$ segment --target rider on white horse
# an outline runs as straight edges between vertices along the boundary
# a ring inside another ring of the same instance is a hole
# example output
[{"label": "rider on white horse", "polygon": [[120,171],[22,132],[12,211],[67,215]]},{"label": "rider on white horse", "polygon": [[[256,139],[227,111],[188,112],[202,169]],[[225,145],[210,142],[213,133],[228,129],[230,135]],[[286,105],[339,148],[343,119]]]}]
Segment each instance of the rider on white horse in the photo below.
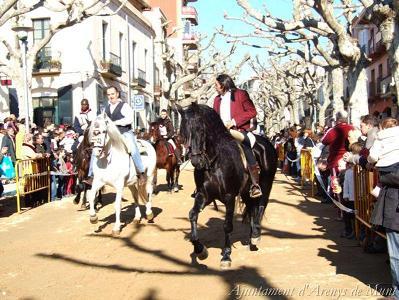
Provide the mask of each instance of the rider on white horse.
[{"label": "rider on white horse", "polygon": [[[134,113],[131,107],[127,103],[122,101],[119,97],[119,91],[115,86],[111,86],[106,89],[109,101],[104,111],[117,127],[122,135],[126,138],[126,141],[131,152],[132,159],[137,170],[138,177],[138,181],[139,185],[144,185],[147,178],[145,172],[145,168],[141,159],[140,153],[137,145],[136,138],[132,130],[132,124],[134,120]],[[90,170],[92,170],[92,166],[96,160],[92,154],[92,158],[90,164]]]},{"label": "rider on white horse", "polygon": [[175,133],[174,127],[167,113],[167,109],[162,109],[160,115],[160,117],[157,122],[159,123],[159,131],[160,135],[168,141],[172,146],[173,147],[176,158],[178,165],[182,164],[181,156],[182,154],[174,139]]}]

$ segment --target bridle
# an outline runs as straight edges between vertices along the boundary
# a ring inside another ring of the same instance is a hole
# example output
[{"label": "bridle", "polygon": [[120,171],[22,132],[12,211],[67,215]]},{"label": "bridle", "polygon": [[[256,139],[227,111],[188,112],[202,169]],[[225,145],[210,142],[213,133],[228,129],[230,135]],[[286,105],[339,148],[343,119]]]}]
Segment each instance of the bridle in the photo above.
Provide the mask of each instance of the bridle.
[{"label": "bridle", "polygon": [[[97,148],[101,149],[99,155],[100,157],[103,154],[104,150],[105,146],[106,148],[106,143],[108,135],[108,130],[105,130],[104,137],[102,143],[103,144],[98,144],[98,142],[99,138],[98,137],[95,141],[96,137],[92,137],[91,140],[92,144],[93,143],[92,149],[93,151],[96,147]],[[108,125],[108,121],[106,119],[105,121],[106,129]],[[97,145],[96,143],[97,141]]]},{"label": "bridle", "polygon": [[202,143],[202,146],[200,150],[194,149],[192,147],[192,134],[190,131],[190,133],[187,145],[186,146],[189,150],[189,151],[191,158],[197,156],[205,160],[205,170],[209,170],[213,168],[212,167],[215,161],[217,156],[215,155],[212,159],[210,158],[209,157],[206,150],[206,143]]}]

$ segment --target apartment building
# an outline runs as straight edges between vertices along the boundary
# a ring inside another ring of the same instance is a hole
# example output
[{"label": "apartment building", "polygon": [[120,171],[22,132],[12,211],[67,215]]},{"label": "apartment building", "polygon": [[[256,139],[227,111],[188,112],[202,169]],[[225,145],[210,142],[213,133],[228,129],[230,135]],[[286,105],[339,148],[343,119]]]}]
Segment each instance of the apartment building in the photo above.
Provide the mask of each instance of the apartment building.
[{"label": "apartment building", "polygon": [[[198,43],[197,24],[198,26],[198,15],[195,7],[188,5],[192,2],[196,2],[198,0],[172,0],[168,1],[160,0],[148,0],[148,3],[154,8],[159,7],[166,17],[168,23],[166,27],[167,40],[168,46],[173,48],[174,56],[174,60],[180,65],[175,71],[179,73],[179,69],[187,69],[193,72],[197,69],[199,64]],[[178,89],[177,94],[173,95],[177,100],[186,98],[186,96],[190,94],[193,89],[193,84],[189,82],[182,87]],[[178,115],[169,110],[175,125],[178,123]],[[175,78],[180,74],[174,74],[171,79]]]},{"label": "apartment building", "polygon": [[[80,110],[80,102],[83,98],[87,98],[92,109],[100,113],[107,101],[104,91],[106,87],[113,85],[120,90],[121,98],[136,108],[135,126],[140,127],[146,127],[147,120],[154,111],[154,43],[155,32],[151,24],[143,15],[143,11],[151,8],[145,0],[129,0],[122,9],[118,10],[120,2],[115,0],[103,9],[104,14],[113,14],[108,16],[91,17],[83,22],[72,27],[64,29],[55,35],[47,46],[41,50],[37,57],[32,70],[32,77],[30,114],[38,125],[42,125],[46,122],[63,123],[72,123],[74,115],[78,114]],[[28,48],[45,37],[51,25],[58,21],[59,15],[42,8],[31,13],[26,16],[34,30],[28,36]],[[12,40],[13,34],[8,25],[2,27],[0,33]],[[0,95],[8,95],[11,103],[14,97],[10,91],[14,88],[10,86],[5,90],[3,86]],[[12,107],[2,105],[3,113],[10,111]]]},{"label": "apartment building", "polygon": [[397,107],[397,95],[395,95],[394,83],[391,71],[389,56],[383,43],[381,33],[375,25],[362,18],[362,14],[354,21],[354,34],[357,36],[360,46],[370,59],[370,61],[367,67],[368,89],[369,113],[381,118],[389,116],[396,115]]}]

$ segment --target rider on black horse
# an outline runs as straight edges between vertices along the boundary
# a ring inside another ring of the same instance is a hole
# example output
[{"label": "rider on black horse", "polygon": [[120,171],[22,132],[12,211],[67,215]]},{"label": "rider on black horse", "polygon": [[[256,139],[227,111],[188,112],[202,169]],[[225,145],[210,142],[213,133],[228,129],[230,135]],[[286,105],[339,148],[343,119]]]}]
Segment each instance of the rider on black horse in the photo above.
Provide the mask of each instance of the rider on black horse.
[{"label": "rider on black horse", "polygon": [[175,132],[174,127],[171,120],[168,115],[166,109],[162,109],[160,114],[160,118],[156,121],[159,125],[159,131],[160,135],[164,138],[173,146],[174,150],[174,154],[175,154],[178,165],[182,165],[182,160],[181,156],[182,154],[178,143],[175,138]]},{"label": "rider on black horse", "polygon": [[256,119],[257,114],[256,109],[247,92],[236,87],[231,77],[225,74],[221,74],[216,79],[215,87],[218,93],[214,101],[213,108],[220,116],[226,127],[230,132],[233,137],[241,143],[248,163],[248,168],[252,183],[250,191],[250,196],[254,198],[262,196],[262,193],[259,184],[259,170],[258,165],[252,150],[251,141],[252,140],[254,144],[255,137],[251,132],[253,126],[252,122]]}]

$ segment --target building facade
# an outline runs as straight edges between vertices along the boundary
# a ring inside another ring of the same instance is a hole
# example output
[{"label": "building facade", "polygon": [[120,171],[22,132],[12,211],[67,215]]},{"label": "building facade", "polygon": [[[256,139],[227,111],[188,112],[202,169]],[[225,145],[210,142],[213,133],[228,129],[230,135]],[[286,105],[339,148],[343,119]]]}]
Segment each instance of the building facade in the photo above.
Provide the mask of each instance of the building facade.
[{"label": "building facade", "polygon": [[[143,128],[147,126],[147,121],[155,111],[154,96],[154,42],[155,32],[151,24],[145,17],[143,12],[151,7],[143,0],[130,0],[122,9],[118,10],[120,2],[116,1],[111,3],[102,10],[110,16],[92,17],[72,27],[63,29],[53,37],[48,45],[39,52],[32,70],[31,99],[30,114],[33,118],[34,122],[41,126],[48,122],[59,124],[72,123],[74,116],[80,112],[80,101],[84,98],[88,99],[92,110],[100,112],[106,103],[105,88],[109,86],[115,86],[120,90],[121,98],[136,109],[135,126]],[[50,29],[50,25],[58,21],[59,15],[42,8],[29,13],[26,17],[31,23],[33,30],[28,36],[28,47],[32,47],[37,42],[44,38]],[[2,114],[7,114],[14,111],[13,105],[16,92],[12,85],[1,89],[2,101],[9,104],[3,106]],[[13,39],[13,32],[3,25],[1,34],[8,35]]]}]

